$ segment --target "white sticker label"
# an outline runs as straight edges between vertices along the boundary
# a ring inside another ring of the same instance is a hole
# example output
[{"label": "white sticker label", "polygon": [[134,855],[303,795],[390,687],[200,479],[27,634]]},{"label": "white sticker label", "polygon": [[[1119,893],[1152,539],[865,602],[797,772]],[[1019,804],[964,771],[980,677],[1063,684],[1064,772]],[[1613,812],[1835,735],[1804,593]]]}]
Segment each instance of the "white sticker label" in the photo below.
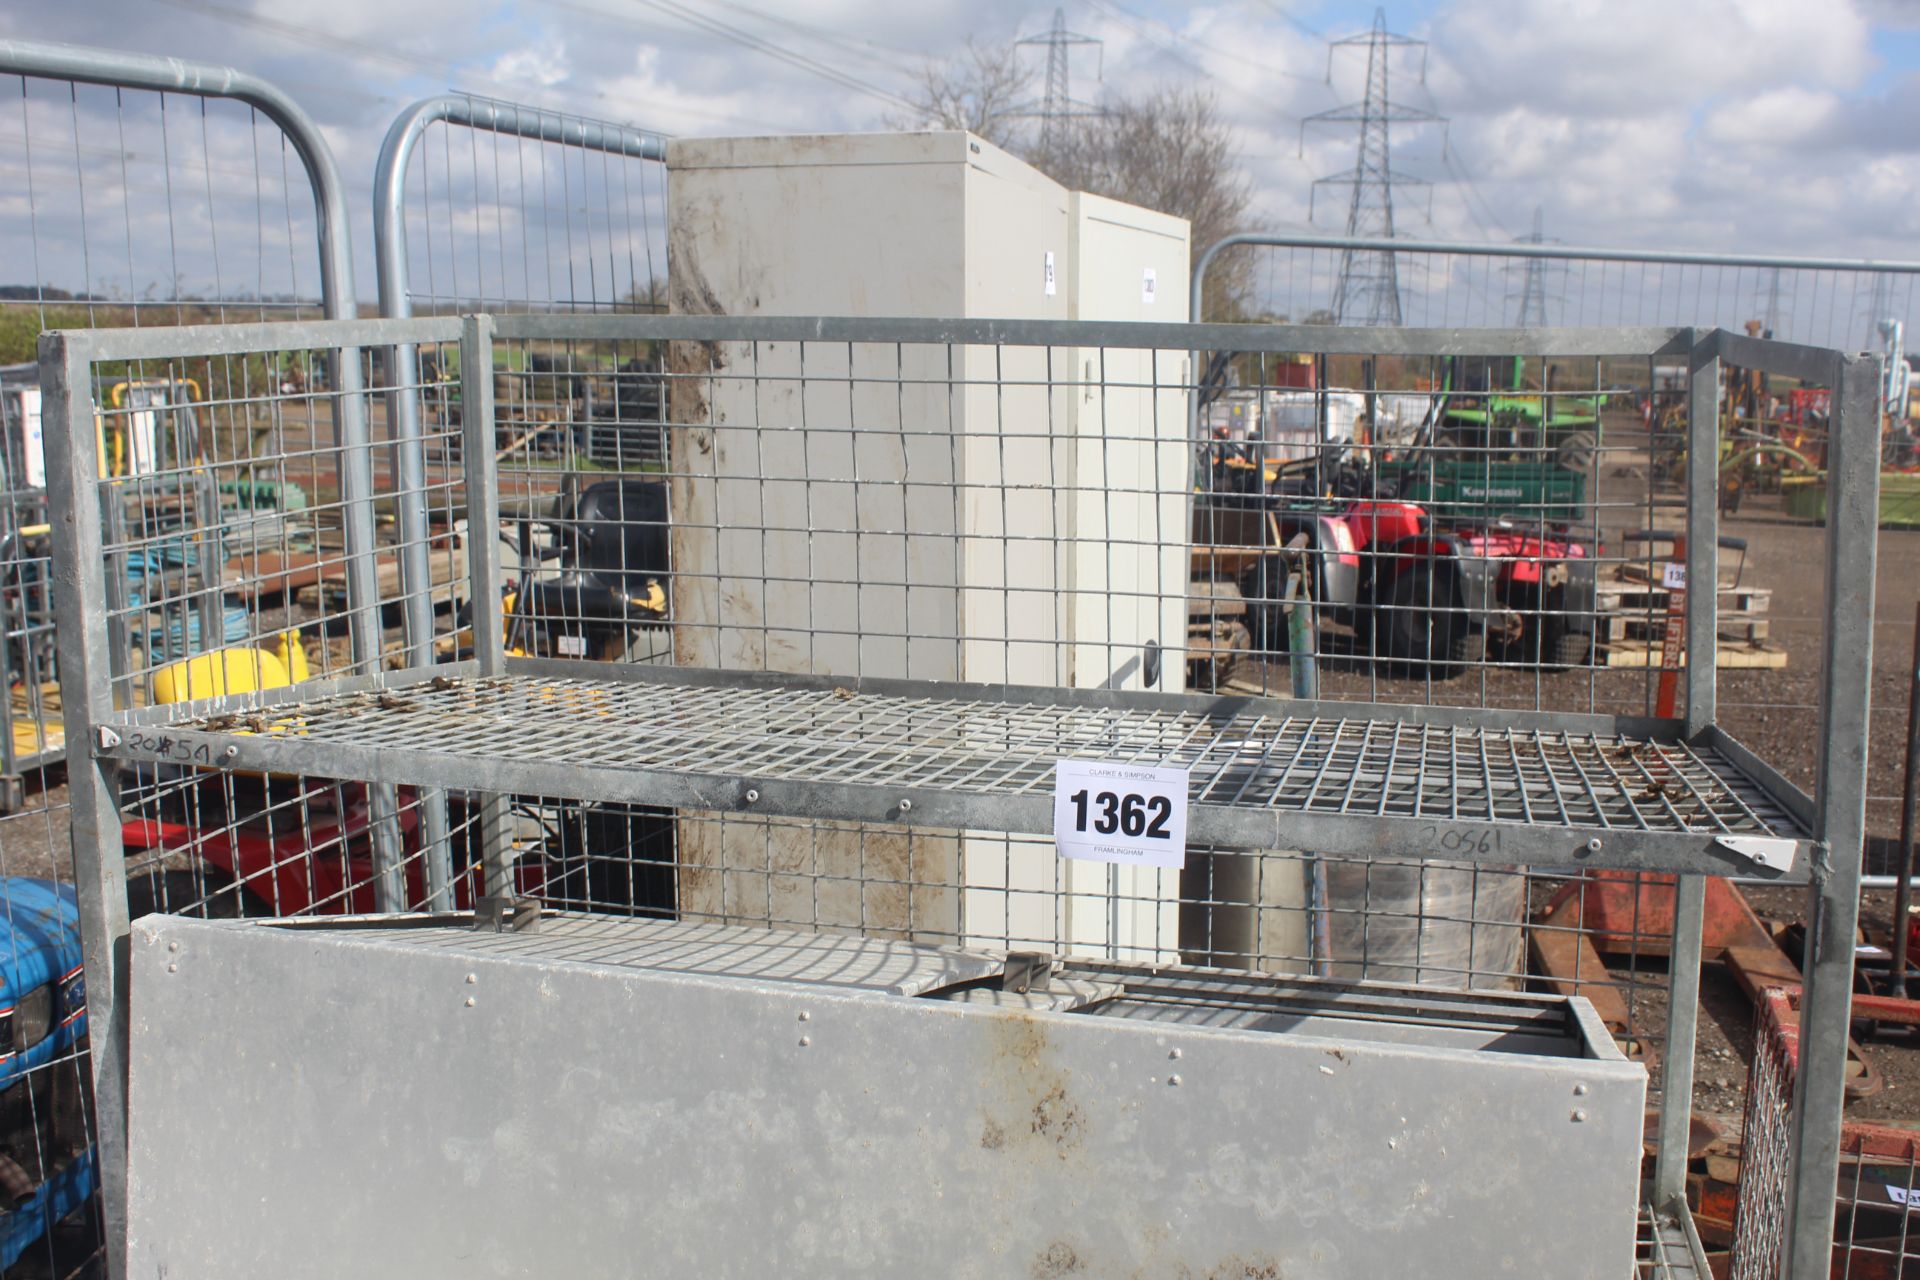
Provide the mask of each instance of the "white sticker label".
[{"label": "white sticker label", "polygon": [[1047,251],[1044,256],[1044,292],[1046,296],[1054,296],[1056,292],[1055,254],[1051,251]]},{"label": "white sticker label", "polygon": [[1664,565],[1663,580],[1663,586],[1670,590],[1682,590],[1686,588],[1686,564],[1675,562],[1669,562]]},{"label": "white sticker label", "polygon": [[1188,769],[1063,759],[1055,764],[1054,821],[1056,846],[1061,857],[1119,864],[1180,868],[1185,863],[1188,799]]},{"label": "white sticker label", "polygon": [[1885,1190],[1890,1200],[1894,1203],[1911,1207],[1920,1207],[1920,1189],[1911,1190],[1891,1185],[1886,1185]]},{"label": "white sticker label", "polygon": [[587,649],[587,641],[585,636],[567,635],[563,634],[557,637],[556,646],[558,653],[564,657],[585,657]]},{"label": "white sticker label", "polygon": [[1143,270],[1142,291],[1142,303],[1151,304],[1155,302],[1157,285],[1156,272],[1154,268],[1148,267]]}]

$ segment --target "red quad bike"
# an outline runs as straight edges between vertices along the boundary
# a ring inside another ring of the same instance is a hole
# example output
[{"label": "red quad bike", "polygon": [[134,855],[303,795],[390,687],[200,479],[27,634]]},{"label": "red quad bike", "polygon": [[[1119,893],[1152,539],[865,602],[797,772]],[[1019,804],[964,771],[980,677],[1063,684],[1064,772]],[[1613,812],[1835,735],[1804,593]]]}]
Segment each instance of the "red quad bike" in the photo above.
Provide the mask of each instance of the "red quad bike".
[{"label": "red quad bike", "polygon": [[[134,918],[158,910],[219,917],[366,914],[376,910],[367,787],[361,783],[312,778],[234,776],[194,782],[174,776],[157,789],[159,816],[126,818],[122,838],[125,851],[143,863],[192,861],[194,867],[159,870],[128,878],[129,910]],[[423,904],[427,897],[420,851],[418,798],[411,788],[399,788],[397,806],[408,904]],[[454,908],[470,910],[479,888],[477,841],[456,800],[452,826],[464,835],[455,836]],[[539,856],[522,856],[514,865],[519,894],[537,897],[545,886],[544,863]]]},{"label": "red quad bike", "polygon": [[1447,678],[1486,658],[1554,669],[1585,664],[1592,651],[1595,610],[1595,558],[1585,545],[1552,529],[1524,529],[1505,521],[1437,525],[1423,505],[1378,495],[1368,470],[1350,464],[1333,471],[1329,498],[1293,491],[1292,474],[1312,468],[1309,462],[1288,464],[1273,483],[1253,492],[1216,492],[1201,497],[1201,527],[1234,528],[1233,514],[1251,508],[1273,515],[1278,537],[1275,553],[1261,558],[1238,581],[1256,648],[1283,652],[1287,645],[1282,605],[1287,571],[1277,548],[1304,534],[1308,561],[1316,567],[1313,589],[1318,621],[1349,631],[1356,652],[1370,655],[1396,674]]},{"label": "red quad bike", "polygon": [[[362,783],[312,778],[207,775],[191,782],[176,775],[153,789],[154,774],[144,779],[157,816],[129,818],[123,824],[123,848],[143,864],[192,862],[191,868],[163,869],[128,878],[129,909],[134,919],[160,909],[216,917],[368,914],[376,910],[367,787]],[[510,811],[516,894],[560,907],[623,915],[671,917],[675,903],[672,818],[632,805],[544,806],[516,799]],[[482,889],[477,811],[458,792],[447,796],[452,837],[454,910],[470,910]],[[396,793],[407,904],[417,908],[428,900],[421,855],[418,794],[404,786]]]}]

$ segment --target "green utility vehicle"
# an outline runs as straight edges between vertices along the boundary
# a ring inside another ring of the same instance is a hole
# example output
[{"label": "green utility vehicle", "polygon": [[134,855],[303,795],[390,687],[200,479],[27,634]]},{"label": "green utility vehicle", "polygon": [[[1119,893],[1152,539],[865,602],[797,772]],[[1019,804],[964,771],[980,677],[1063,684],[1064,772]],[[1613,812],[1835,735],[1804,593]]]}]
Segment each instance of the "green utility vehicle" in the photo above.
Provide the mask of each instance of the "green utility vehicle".
[{"label": "green utility vehicle", "polygon": [[[1588,474],[1598,440],[1600,397],[1526,393],[1524,358],[1451,358],[1446,362],[1441,390],[1413,448],[1378,466],[1383,479],[1391,479],[1403,499],[1426,505],[1438,519],[1457,520],[1505,519],[1571,526],[1584,520]],[[1507,388],[1497,391],[1493,384],[1500,374]]]}]

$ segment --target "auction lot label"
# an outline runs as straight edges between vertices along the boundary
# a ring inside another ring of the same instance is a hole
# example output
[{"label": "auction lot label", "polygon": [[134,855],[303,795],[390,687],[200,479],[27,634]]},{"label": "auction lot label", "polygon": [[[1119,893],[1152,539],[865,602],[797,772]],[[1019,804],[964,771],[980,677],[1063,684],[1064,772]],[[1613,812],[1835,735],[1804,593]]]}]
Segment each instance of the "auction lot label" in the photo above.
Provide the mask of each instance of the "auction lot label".
[{"label": "auction lot label", "polygon": [[1188,769],[1078,760],[1061,760],[1056,763],[1054,798],[1054,833],[1059,856],[1073,859],[1174,868],[1183,866],[1186,847],[1188,782]]}]

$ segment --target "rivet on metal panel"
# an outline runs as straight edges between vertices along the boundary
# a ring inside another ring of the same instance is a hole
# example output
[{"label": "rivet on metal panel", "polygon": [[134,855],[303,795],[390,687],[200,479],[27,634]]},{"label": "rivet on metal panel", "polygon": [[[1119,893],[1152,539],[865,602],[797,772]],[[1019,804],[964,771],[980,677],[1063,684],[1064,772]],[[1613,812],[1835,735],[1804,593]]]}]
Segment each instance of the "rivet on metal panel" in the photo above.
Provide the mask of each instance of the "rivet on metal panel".
[{"label": "rivet on metal panel", "polygon": [[800,1047],[809,1047],[811,1043],[811,1039],[810,1036],[802,1036],[799,1040]]},{"label": "rivet on metal panel", "polygon": [[1586,846],[1588,851],[1596,853],[1601,851],[1603,844],[1602,840],[1596,836],[1588,840]]},{"label": "rivet on metal panel", "polygon": [[472,1008],[476,1006],[476,1000],[472,997],[467,997],[464,1003],[465,1007]]},{"label": "rivet on metal panel", "polygon": [[171,952],[178,952],[180,948],[178,941],[171,941],[168,945],[168,950]]},{"label": "rivet on metal panel", "polygon": [[1179,1060],[1183,1055],[1183,1051],[1177,1047],[1170,1050],[1168,1056],[1170,1059]]},{"label": "rivet on metal panel", "polygon": [[477,984],[477,974],[473,973],[468,973],[465,978],[465,982],[470,985]]},{"label": "rivet on metal panel", "polygon": [[167,972],[172,973],[177,972],[178,968],[177,963],[169,963]]},{"label": "rivet on metal panel", "polygon": [[904,814],[910,812],[912,807],[912,803],[910,799],[903,798],[900,802],[898,808],[900,813]]},{"label": "rivet on metal panel", "polygon": [[746,803],[757,803],[760,797],[759,793],[757,789],[748,789],[745,795]]},{"label": "rivet on metal panel", "polygon": [[233,760],[238,754],[238,747],[234,745],[230,744],[223,749],[222,756],[222,760]]},{"label": "rivet on metal panel", "polygon": [[1173,1074],[1168,1077],[1168,1084],[1175,1087],[1179,1086],[1182,1082],[1181,1076],[1177,1074]]},{"label": "rivet on metal panel", "polygon": [[1588,1113],[1582,1109],[1576,1109],[1571,1114],[1571,1118],[1574,1123],[1584,1123],[1588,1117]]},{"label": "rivet on metal panel", "polygon": [[810,1020],[810,1012],[804,1010],[797,1013],[797,1020],[801,1022],[806,1022]]},{"label": "rivet on metal panel", "polygon": [[1573,1092],[1575,1096],[1585,1096],[1589,1091],[1588,1085],[1584,1083],[1576,1083],[1573,1087]]}]

